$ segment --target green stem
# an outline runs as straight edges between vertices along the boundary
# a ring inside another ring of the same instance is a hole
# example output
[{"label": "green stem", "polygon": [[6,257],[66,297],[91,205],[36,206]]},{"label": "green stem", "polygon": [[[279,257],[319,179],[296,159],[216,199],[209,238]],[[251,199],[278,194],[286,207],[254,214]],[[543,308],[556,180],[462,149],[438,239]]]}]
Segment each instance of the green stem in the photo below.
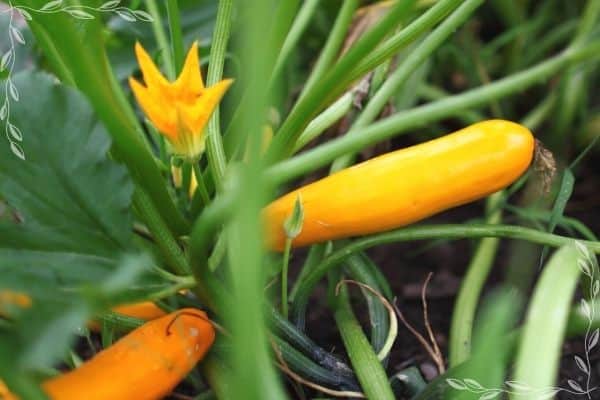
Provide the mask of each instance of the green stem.
[{"label": "green stem", "polygon": [[[296,0],[279,1],[274,13],[272,6],[270,12],[259,17],[262,22],[261,42],[258,47],[247,49],[253,59],[260,61],[261,67],[258,71],[263,75],[259,76],[257,71],[253,71],[249,68],[251,64],[245,65],[241,75],[246,75],[248,79],[241,77],[240,82],[246,83],[239,92],[243,93],[239,99],[237,108],[231,119],[227,130],[224,136],[224,143],[226,154],[230,159],[235,157],[244,158],[244,153],[247,148],[246,143],[249,132],[254,132],[248,126],[244,126],[247,115],[253,113],[265,117],[268,109],[265,103],[262,109],[258,110],[255,105],[263,103],[263,101],[257,102],[258,94],[272,96],[277,85],[264,86],[270,82],[277,57],[295,17],[300,1]],[[260,56],[256,50],[265,47]],[[262,129],[262,125],[256,129],[257,132]],[[273,23],[265,25],[266,21]],[[271,28],[265,33],[267,27]]]},{"label": "green stem", "polygon": [[[451,240],[471,238],[501,237],[522,240],[554,247],[558,247],[572,242],[573,238],[552,234],[518,226],[504,225],[463,225],[458,224],[454,225],[413,226],[379,234],[364,237],[356,240],[350,244],[340,248],[324,259],[319,265],[315,266],[299,285],[296,295],[295,304],[301,308],[306,302],[315,285],[331,270],[341,265],[346,258],[355,253],[379,245],[408,241],[440,239]],[[586,241],[580,241],[594,252],[600,255],[600,242]]]},{"label": "green stem", "polygon": [[[474,320],[479,298],[494,261],[499,243],[499,238],[485,238],[480,241],[468,267],[459,292],[456,301],[452,315],[449,346],[449,366],[452,367],[461,363],[469,358],[470,354]],[[497,209],[485,219],[488,224],[499,224],[502,216],[502,210],[496,208],[496,204],[502,200],[504,192],[498,192],[488,199],[488,209]]]},{"label": "green stem", "polygon": [[[440,46],[462,25],[483,2],[483,0],[466,0],[431,33],[427,37],[422,43],[404,59],[400,65],[390,76],[376,93],[359,116],[354,123],[352,128],[346,136],[354,135],[377,118],[391,97],[398,93],[403,84],[407,81],[408,77]],[[339,170],[350,165],[353,158],[353,154],[348,154],[334,162],[332,170]]]},{"label": "green stem", "polygon": [[381,400],[393,400],[395,397],[390,386],[384,369],[372,348],[353,312],[350,304],[348,295],[345,287],[341,287],[339,292],[332,301],[334,308],[334,317],[353,367],[362,388],[367,398]]},{"label": "green stem", "polygon": [[163,60],[163,66],[167,76],[170,80],[174,80],[176,76],[173,59],[171,55],[168,39],[162,25],[162,17],[157,4],[156,0],[146,0],[147,10],[153,18],[152,27],[156,41],[157,41],[158,48]]},{"label": "green stem", "polygon": [[576,35],[571,45],[573,48],[581,46],[587,39],[596,27],[596,22],[600,14],[600,0],[588,0],[584,11],[579,23]]},{"label": "green stem", "polygon": [[102,325],[106,325],[120,332],[126,332],[137,328],[143,325],[147,321],[137,318],[128,316],[115,312],[109,311],[97,317],[96,320],[102,324]]},{"label": "green stem", "polygon": [[319,80],[319,85],[313,85],[307,93],[300,98],[275,136],[266,155],[267,160],[274,161],[284,158],[292,152],[298,137],[306,126],[311,117],[315,115],[324,105],[333,100],[331,91],[337,86],[340,79],[369,52],[405,17],[412,8],[414,0],[408,0],[397,3],[377,25],[359,39],[332,69]]},{"label": "green stem", "polygon": [[[363,295],[367,304],[371,328],[370,341],[375,351],[381,352],[388,338],[388,333],[390,325],[388,311],[379,299],[371,293],[362,288]],[[369,259],[361,254],[357,254],[348,258],[346,262],[347,267],[346,269],[351,278],[365,284],[389,299],[393,297],[386,294],[389,288],[387,282],[384,283],[387,288],[381,288],[374,272],[379,268]]]},{"label": "green stem", "polygon": [[297,152],[310,142],[316,138],[347,113],[352,108],[354,96],[351,92],[348,92],[311,121],[298,139],[293,152]]},{"label": "green stem", "polygon": [[545,121],[553,110],[556,103],[557,97],[555,92],[551,92],[549,95],[534,108],[522,119],[521,123],[528,128],[533,131]]},{"label": "green stem", "polygon": [[[230,32],[232,9],[232,0],[220,0],[217,15],[211,48],[210,61],[207,78],[207,86],[212,86],[221,80],[223,75],[224,63]],[[207,138],[207,155],[216,188],[220,190],[227,164],[227,161],[222,141],[222,137],[220,129],[220,116],[219,105],[214,110],[208,125]]]},{"label": "green stem", "polygon": [[200,215],[196,220],[192,228],[189,239],[189,250],[191,262],[191,270],[196,280],[198,286],[195,293],[199,295],[200,300],[214,309],[219,310],[225,308],[225,291],[222,286],[215,278],[209,266],[209,253],[211,245],[216,233],[223,225],[231,214],[234,195],[230,194],[229,195],[215,198],[212,202],[205,207]]},{"label": "green stem", "polygon": [[303,378],[315,383],[340,390],[358,390],[358,386],[354,380],[339,374],[335,371],[318,365],[300,352],[293,346],[277,336],[273,336],[272,339],[285,362],[295,372],[300,374]]},{"label": "green stem", "polygon": [[21,396],[22,399],[37,400],[48,400],[49,398],[45,392],[40,387],[33,378],[27,376],[23,373],[13,368],[2,368],[2,377],[8,387],[10,387],[12,394]]},{"label": "green stem", "polygon": [[202,370],[205,377],[213,391],[216,393],[218,399],[229,399],[233,398],[231,395],[231,388],[228,381],[231,375],[231,370],[211,351],[204,360],[200,363],[200,367]]},{"label": "green stem", "polygon": [[210,197],[204,181],[203,175],[198,162],[196,161],[191,161],[192,166],[194,175],[195,175],[198,186],[197,190],[199,191],[202,200],[205,205],[208,205],[210,201]]},{"label": "green stem", "polygon": [[320,0],[306,0],[303,4],[297,15],[291,28],[287,35],[280,51],[272,74],[273,80],[279,76],[288,59],[289,55],[297,44],[309,23],[318,5]]},{"label": "green stem", "polygon": [[[451,96],[450,94],[439,87],[424,83],[418,88],[418,93],[422,98],[428,102],[436,101]],[[456,116],[463,124],[468,125],[481,121],[486,119],[484,115],[477,111],[471,110],[466,110],[463,112]]]},{"label": "green stem", "polygon": [[358,4],[358,0],[344,0],[344,1],[339,11],[331,31],[316,63],[304,86],[302,96],[310,91],[316,82],[322,78],[328,68],[330,68],[343,43]]},{"label": "green stem", "polygon": [[297,293],[298,288],[297,284],[302,281],[304,276],[316,265],[321,261],[326,254],[327,250],[327,243],[322,243],[311,246],[307,256],[301,268],[298,276],[293,285],[289,298],[291,302],[295,302],[296,291]]},{"label": "green stem", "polygon": [[171,269],[177,274],[182,275],[190,275],[190,268],[188,262],[181,248],[169,230],[167,226],[153,204],[150,198],[142,188],[138,187],[135,191],[133,199],[133,203],[143,222],[147,225],[148,229],[152,234],[157,244]]},{"label": "green stem", "polygon": [[287,319],[288,317],[288,271],[289,261],[291,250],[291,246],[292,240],[288,238],[286,240],[284,252],[283,257],[283,263],[281,275],[281,307],[283,316]]},{"label": "green stem", "polygon": [[[563,247],[554,254],[547,263],[537,284],[531,300],[519,342],[519,349],[515,358],[514,379],[530,387],[537,388],[548,387],[555,383],[559,365],[562,344],[566,330],[572,300],[581,271],[577,264],[581,257],[575,246],[571,245]],[[547,332],[552,329],[553,335],[540,335],[540,332]],[[583,385],[586,390],[590,388],[588,380],[588,385]],[[513,400],[519,396],[511,396]],[[541,353],[538,349],[545,349]],[[588,349],[586,342],[586,354]]]},{"label": "green stem", "polygon": [[292,345],[295,349],[300,351],[321,366],[331,371],[335,374],[348,381],[354,381],[354,372],[344,362],[331,353],[320,347],[316,344],[301,331],[284,318],[273,308],[269,306],[266,311],[268,322],[273,332],[284,340]]},{"label": "green stem", "polygon": [[458,114],[466,109],[483,106],[490,101],[521,91],[530,86],[548,78],[561,69],[573,62],[587,58],[596,58],[600,53],[600,41],[590,45],[566,51],[525,71],[518,73],[481,87],[400,113],[371,125],[354,135],[346,136],[333,140],[314,149],[276,164],[269,168],[266,172],[268,180],[273,184],[279,184],[320,168],[341,155],[358,151],[377,142],[393,137],[405,132],[409,129],[426,125],[434,121]]},{"label": "green stem", "polygon": [[567,42],[567,40],[573,36],[573,31],[578,27],[578,19],[566,21],[555,27],[537,42],[535,47],[531,48],[531,51],[523,56],[523,61],[524,65],[529,65],[537,61],[558,45]]},{"label": "green stem", "polygon": [[368,53],[352,71],[345,80],[350,82],[362,76],[391,57],[403,48],[418,38],[418,37],[431,28],[453,10],[462,4],[463,0],[440,0],[425,13],[403,29],[388,39],[375,49]]},{"label": "green stem", "polygon": [[167,0],[166,2],[172,51],[172,64],[174,73],[179,74],[182,69],[184,61],[184,47],[179,9],[178,4],[178,0]]}]

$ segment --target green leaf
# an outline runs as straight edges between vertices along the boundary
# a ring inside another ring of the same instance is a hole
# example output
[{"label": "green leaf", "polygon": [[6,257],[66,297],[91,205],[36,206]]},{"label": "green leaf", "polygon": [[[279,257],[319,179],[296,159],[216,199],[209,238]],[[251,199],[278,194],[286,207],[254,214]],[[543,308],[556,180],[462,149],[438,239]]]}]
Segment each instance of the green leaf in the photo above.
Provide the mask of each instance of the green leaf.
[{"label": "green leaf", "polygon": [[[26,162],[13,155],[7,143],[0,147],[0,194],[11,207],[16,210],[22,222],[18,224],[0,223],[0,272],[11,271],[3,280],[5,287],[7,278],[13,288],[20,278],[13,273],[16,268],[30,279],[37,277],[45,284],[52,282],[90,282],[102,277],[113,268],[120,253],[129,248],[132,229],[132,218],[129,210],[133,188],[125,168],[105,158],[110,144],[110,139],[98,123],[86,100],[76,92],[54,84],[50,76],[39,73],[26,73],[15,76],[15,82],[22,94],[23,101],[12,106],[11,121],[23,134],[22,144],[26,157]],[[86,274],[76,270],[80,265],[86,265]],[[22,289],[30,287],[33,282],[29,281]]]},{"label": "green leaf", "polygon": [[[548,232],[553,233],[559,221],[563,216],[566,206],[572,194],[575,182],[575,178],[570,168],[566,168],[564,172],[561,181],[561,185],[553,206],[548,226]],[[542,254],[540,260],[540,264],[543,263],[548,251],[547,245],[542,249]]]},{"label": "green leaf", "polygon": [[[544,269],[534,291],[525,322],[515,363],[514,380],[524,383],[536,388],[548,387],[554,384],[559,365],[561,350],[572,300],[581,271],[578,266],[578,262],[582,257],[575,245],[564,245],[552,255]],[[545,335],[541,332],[552,331],[552,335]],[[545,349],[541,353],[538,349]]]},{"label": "green leaf", "polygon": [[284,228],[286,235],[288,239],[294,239],[301,233],[304,220],[304,211],[301,197],[299,194],[296,200],[292,213],[284,222]]},{"label": "green leaf", "polygon": [[[125,168],[108,159],[109,137],[97,120],[86,99],[76,91],[57,84],[51,76],[40,73],[20,73],[13,78],[22,96],[20,102],[12,104],[10,121],[22,131],[22,144],[26,157],[25,161],[13,154],[7,141],[0,141],[0,197],[18,217],[17,221],[6,219],[0,220],[0,289],[27,294],[32,299],[32,306],[16,315],[15,324],[0,336],[0,344],[17,343],[9,348],[11,364],[23,371],[50,365],[64,352],[72,339],[72,335],[93,313],[125,299],[134,300],[163,285],[157,275],[150,273],[151,260],[145,256],[125,256],[132,253],[132,219],[130,208],[133,186]],[[7,365],[0,362],[0,377]]]}]

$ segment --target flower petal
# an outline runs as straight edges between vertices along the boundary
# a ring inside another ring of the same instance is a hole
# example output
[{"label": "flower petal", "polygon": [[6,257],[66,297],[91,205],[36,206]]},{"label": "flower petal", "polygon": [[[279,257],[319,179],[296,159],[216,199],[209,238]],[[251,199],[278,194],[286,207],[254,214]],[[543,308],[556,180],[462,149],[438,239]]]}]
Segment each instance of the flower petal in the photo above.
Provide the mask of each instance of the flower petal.
[{"label": "flower petal", "polygon": [[191,99],[201,94],[204,88],[198,55],[198,43],[195,41],[188,52],[183,68],[179,76],[173,85],[175,90],[182,95]]},{"label": "flower petal", "polygon": [[230,79],[226,79],[221,81],[209,88],[205,89],[204,93],[197,99],[195,103],[190,106],[183,108],[183,116],[186,120],[186,125],[193,127],[194,132],[202,131],[207,123],[216,106],[217,106],[227,90],[234,81]]},{"label": "flower petal", "polygon": [[138,62],[143,75],[145,84],[148,88],[155,86],[164,87],[170,84],[169,83],[156,66],[151,58],[140,43],[136,41],[135,47],[135,51]]},{"label": "flower petal", "polygon": [[133,78],[129,78],[129,84],[140,106],[149,119],[156,127],[160,131],[170,138],[173,139],[177,137],[177,132],[174,115],[172,110],[168,108],[164,109],[160,106],[161,101],[152,96],[150,91]]}]

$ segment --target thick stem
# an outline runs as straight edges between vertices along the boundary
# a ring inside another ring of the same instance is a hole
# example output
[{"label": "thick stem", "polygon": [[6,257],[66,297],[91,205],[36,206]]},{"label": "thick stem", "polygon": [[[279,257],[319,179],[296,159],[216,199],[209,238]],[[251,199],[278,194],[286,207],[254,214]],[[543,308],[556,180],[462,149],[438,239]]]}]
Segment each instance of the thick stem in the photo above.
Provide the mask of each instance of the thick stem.
[{"label": "thick stem", "polygon": [[142,220],[147,226],[171,269],[176,273],[180,275],[190,275],[190,268],[186,258],[181,248],[171,233],[158,211],[154,206],[151,200],[144,190],[138,187],[134,194],[133,203]]},{"label": "thick stem", "polygon": [[182,34],[182,30],[178,5],[178,0],[167,0],[166,4],[168,17],[172,51],[172,67],[175,74],[180,73],[184,60],[184,46]]},{"label": "thick stem", "polygon": [[[230,32],[232,9],[232,0],[220,0],[219,5],[211,49],[210,61],[207,78],[207,86],[212,86],[221,80],[223,75],[224,63]],[[208,125],[207,138],[207,153],[209,164],[216,188],[220,190],[223,177],[226,169],[227,161],[222,141],[220,126],[220,118],[219,105],[214,110]]]}]

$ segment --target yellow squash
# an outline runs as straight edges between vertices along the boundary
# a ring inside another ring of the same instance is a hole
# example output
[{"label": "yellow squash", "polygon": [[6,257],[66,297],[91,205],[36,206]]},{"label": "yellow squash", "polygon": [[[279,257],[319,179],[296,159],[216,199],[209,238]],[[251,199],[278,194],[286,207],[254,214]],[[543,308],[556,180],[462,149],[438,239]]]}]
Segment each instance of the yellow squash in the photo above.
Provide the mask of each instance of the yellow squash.
[{"label": "yellow squash", "polygon": [[384,231],[416,222],[441,211],[479,199],[508,186],[524,173],[532,161],[535,143],[532,133],[522,125],[502,120],[490,120],[475,124],[441,138],[383,155],[344,170],[287,194],[268,205],[264,211],[268,247],[281,251],[285,242],[284,222],[292,212],[296,199],[300,197],[304,211],[304,221],[301,233],[292,241],[295,247],[336,239]]},{"label": "yellow squash", "polygon": [[[134,330],[84,363],[76,369],[45,381],[41,386],[51,400],[156,400],[164,398],[193,368],[204,356],[211,346],[215,338],[215,331],[209,319],[203,311],[189,308],[180,310],[153,320]],[[0,382],[0,395],[7,400],[18,400]]]}]

